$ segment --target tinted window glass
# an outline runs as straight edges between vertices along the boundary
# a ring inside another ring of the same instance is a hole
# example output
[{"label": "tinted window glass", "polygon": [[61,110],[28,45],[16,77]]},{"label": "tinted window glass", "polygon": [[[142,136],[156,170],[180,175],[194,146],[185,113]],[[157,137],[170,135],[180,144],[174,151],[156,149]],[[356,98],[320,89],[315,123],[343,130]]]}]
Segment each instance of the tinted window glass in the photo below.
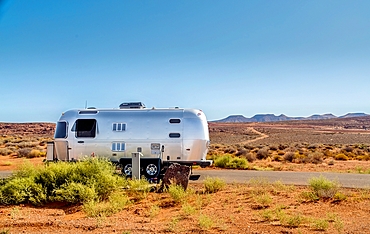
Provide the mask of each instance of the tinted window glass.
[{"label": "tinted window glass", "polygon": [[170,133],[169,136],[171,138],[180,138],[180,133]]},{"label": "tinted window glass", "polygon": [[94,119],[78,119],[75,124],[76,137],[83,137],[94,138],[96,133],[96,120]]},{"label": "tinted window glass", "polygon": [[67,136],[67,123],[65,122],[58,122],[56,127],[55,136],[53,137],[58,138],[66,138]]},{"label": "tinted window glass", "polygon": [[182,121],[179,119],[170,119],[169,122],[172,123],[179,123]]}]

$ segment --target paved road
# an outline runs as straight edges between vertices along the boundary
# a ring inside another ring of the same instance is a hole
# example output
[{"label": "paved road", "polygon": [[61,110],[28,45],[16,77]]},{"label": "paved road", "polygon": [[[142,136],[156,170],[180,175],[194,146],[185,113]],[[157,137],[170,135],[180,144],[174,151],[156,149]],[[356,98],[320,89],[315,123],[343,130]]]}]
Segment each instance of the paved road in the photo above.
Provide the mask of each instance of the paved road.
[{"label": "paved road", "polygon": [[[338,181],[343,187],[354,188],[370,188],[370,174],[360,174],[340,173],[318,172],[299,172],[277,171],[261,171],[239,170],[193,170],[193,174],[201,175],[199,180],[195,181],[191,181],[190,183],[202,183],[207,176],[212,177],[218,177],[224,180],[228,183],[244,183],[248,182],[251,178],[266,178],[270,182],[280,181],[285,184],[298,185],[308,185],[308,180],[313,177],[317,177],[322,175],[331,180]],[[2,178],[10,176],[12,172],[10,171],[0,171],[0,178]]]},{"label": "paved road", "polygon": [[370,174],[360,174],[340,173],[318,172],[299,172],[277,171],[260,171],[238,170],[193,170],[193,174],[197,174],[202,175],[198,181],[191,181],[191,183],[201,183],[207,176],[212,177],[218,177],[225,180],[228,183],[244,183],[248,181],[253,178],[266,178],[270,182],[280,181],[285,184],[298,185],[308,185],[308,180],[313,177],[317,177],[321,175],[331,180],[338,181],[343,187],[354,188],[370,188]]},{"label": "paved road", "polygon": [[3,178],[5,178],[11,175],[12,173],[12,171],[0,171],[0,179]]}]

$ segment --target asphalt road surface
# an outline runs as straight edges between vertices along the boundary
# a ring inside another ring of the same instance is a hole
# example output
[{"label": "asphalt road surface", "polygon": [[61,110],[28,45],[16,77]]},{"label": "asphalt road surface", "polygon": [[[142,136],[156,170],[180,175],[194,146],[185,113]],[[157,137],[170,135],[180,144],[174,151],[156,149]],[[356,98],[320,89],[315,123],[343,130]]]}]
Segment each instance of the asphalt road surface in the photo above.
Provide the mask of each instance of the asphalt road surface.
[{"label": "asphalt road surface", "polygon": [[[261,171],[239,170],[193,170],[193,174],[200,175],[199,180],[194,181],[190,181],[190,183],[202,183],[206,177],[217,177],[223,179],[227,183],[245,183],[252,179],[261,178],[265,178],[272,183],[276,181],[280,181],[285,184],[294,185],[308,185],[309,178],[316,177],[322,175],[330,180],[338,181],[342,187],[355,188],[370,188],[370,174],[358,174],[342,173],[320,172],[300,172],[278,171]],[[11,175],[12,171],[0,171],[0,178],[4,178]]]},{"label": "asphalt road surface", "polygon": [[314,177],[318,177],[322,175],[328,179],[336,181],[340,183],[342,187],[355,188],[370,188],[370,174],[358,174],[342,173],[320,172],[301,172],[279,171],[261,171],[239,170],[193,170],[193,174],[197,174],[201,176],[198,181],[192,181],[189,183],[201,183],[207,176],[212,177],[217,177],[223,179],[227,183],[244,183],[248,182],[251,178],[266,178],[270,182],[280,181],[285,184],[294,185],[307,185],[310,178]]}]

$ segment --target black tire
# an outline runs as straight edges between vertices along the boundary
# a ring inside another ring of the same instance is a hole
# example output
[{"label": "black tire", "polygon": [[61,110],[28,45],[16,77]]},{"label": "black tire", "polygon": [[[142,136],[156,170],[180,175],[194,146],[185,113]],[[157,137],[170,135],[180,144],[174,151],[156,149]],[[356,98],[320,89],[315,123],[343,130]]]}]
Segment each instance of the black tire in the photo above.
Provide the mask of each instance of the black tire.
[{"label": "black tire", "polygon": [[157,178],[161,170],[161,160],[158,158],[154,158],[156,159],[142,159],[141,163],[143,171],[142,171],[144,176],[148,179]]},{"label": "black tire", "polygon": [[131,177],[132,175],[132,166],[131,164],[127,164],[122,167],[122,171],[123,175],[128,176],[126,177]]}]

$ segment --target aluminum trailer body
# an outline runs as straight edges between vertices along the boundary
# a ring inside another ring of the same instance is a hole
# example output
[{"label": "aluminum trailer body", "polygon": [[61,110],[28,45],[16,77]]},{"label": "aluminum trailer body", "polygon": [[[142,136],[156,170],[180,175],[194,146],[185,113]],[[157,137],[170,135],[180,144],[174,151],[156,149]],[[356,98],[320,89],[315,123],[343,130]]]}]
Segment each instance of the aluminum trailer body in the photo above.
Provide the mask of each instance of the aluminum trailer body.
[{"label": "aluminum trailer body", "polygon": [[[160,171],[166,165],[173,163],[177,163],[185,165],[199,165],[203,167],[211,165],[212,161],[206,159],[209,143],[209,136],[208,125],[205,114],[201,111],[196,109],[168,108],[141,108],[135,109],[125,108],[113,109],[77,109],[66,111],[62,115],[57,123],[53,144],[48,146],[47,161],[53,161],[57,160],[64,161],[76,161],[86,157],[94,156],[99,157],[107,157],[113,162],[121,164],[123,168],[129,164],[132,153],[140,152],[147,161],[143,165],[144,168],[150,164],[158,166]],[[131,169],[125,172],[129,174]]]}]

